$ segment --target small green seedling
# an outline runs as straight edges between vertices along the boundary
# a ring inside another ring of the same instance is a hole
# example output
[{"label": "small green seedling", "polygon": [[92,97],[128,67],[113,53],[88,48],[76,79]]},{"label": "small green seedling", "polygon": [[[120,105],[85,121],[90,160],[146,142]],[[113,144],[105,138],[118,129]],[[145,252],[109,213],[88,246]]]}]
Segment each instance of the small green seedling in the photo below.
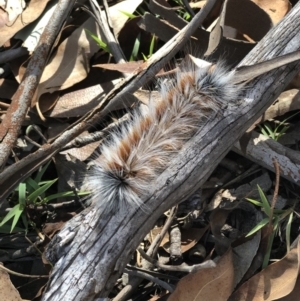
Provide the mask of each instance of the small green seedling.
[{"label": "small green seedling", "polygon": [[246,236],[246,237],[250,236],[258,231],[265,226],[270,223],[270,219],[272,215],[272,219],[271,223],[273,227],[273,231],[270,237],[268,248],[265,255],[263,263],[262,268],[265,268],[268,264],[270,257],[272,246],[275,235],[278,230],[281,223],[288,217],[286,228],[286,234],[287,250],[289,253],[290,247],[290,239],[291,225],[293,218],[293,208],[289,208],[284,210],[274,209],[273,214],[271,213],[272,209],[264,193],[258,184],[257,185],[260,197],[260,201],[255,200],[247,198],[247,200],[257,206],[261,207],[267,216],[252,229]]},{"label": "small green seedling", "polygon": [[138,16],[125,11],[121,10],[118,11],[120,12],[126,16],[130,19],[134,19],[134,18],[138,17]]},{"label": "small green seedling", "polygon": [[156,40],[156,36],[154,35],[153,34],[151,41],[149,49],[149,53],[148,56],[147,56],[142,53],[144,61],[146,61],[153,55],[154,51],[155,44]]},{"label": "small green seedling", "polygon": [[91,32],[89,30],[85,29],[85,30],[95,41],[99,46],[102,49],[106,52],[109,53],[111,53],[109,48],[108,45],[95,35]]},{"label": "small green seedling", "polygon": [[272,127],[272,126],[270,122],[266,121],[261,125],[259,125],[259,127],[261,131],[262,134],[276,141],[278,141],[286,132],[289,128],[289,126],[285,125],[287,121],[298,114],[300,112],[298,112],[280,122],[276,125]]},{"label": "small green seedling", "polygon": [[183,7],[179,9],[178,8],[178,13],[180,17],[187,21],[190,21],[191,20],[191,16],[190,13],[187,12],[183,3],[181,0],[174,0],[174,1],[177,5]]},{"label": "small green seedling", "polygon": [[137,61],[138,57],[138,54],[140,46],[141,33],[139,33],[135,41],[131,55],[129,61]]},{"label": "small green seedling", "polygon": [[[25,180],[25,182],[20,183],[15,190],[17,194],[17,203],[7,214],[2,220],[0,224],[0,231],[7,233],[7,222],[12,219],[11,227],[10,228],[10,232],[13,232],[19,219],[21,218],[27,232],[29,222],[25,214],[26,206],[29,205],[34,205],[36,206],[45,204],[51,200],[56,199],[60,197],[71,196],[75,196],[74,192],[72,191],[63,192],[50,195],[47,195],[47,190],[58,180],[56,179],[45,181],[41,181],[41,179],[44,174],[50,163],[50,162],[43,167],[42,167],[34,178],[30,177]],[[78,192],[78,195],[87,195],[89,192]]]}]

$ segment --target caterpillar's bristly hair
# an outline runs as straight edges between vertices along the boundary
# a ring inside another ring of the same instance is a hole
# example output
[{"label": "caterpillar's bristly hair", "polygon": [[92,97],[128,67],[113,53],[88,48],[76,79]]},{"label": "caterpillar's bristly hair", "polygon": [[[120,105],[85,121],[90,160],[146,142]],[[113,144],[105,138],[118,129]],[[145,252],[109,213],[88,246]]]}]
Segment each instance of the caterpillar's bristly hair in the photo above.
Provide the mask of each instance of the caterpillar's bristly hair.
[{"label": "caterpillar's bristly hair", "polygon": [[111,211],[124,206],[134,206],[144,208],[141,199],[152,181],[158,177],[168,166],[171,160],[176,156],[183,146],[207,120],[229,104],[236,102],[241,87],[232,83],[233,72],[229,72],[220,63],[213,67],[209,66],[198,68],[191,64],[187,64],[185,68],[177,74],[175,80],[162,84],[160,88],[161,96],[161,101],[155,102],[150,102],[147,113],[137,108],[133,113],[130,121],[111,134],[110,139],[101,146],[101,155],[96,161],[88,177],[86,186],[91,191],[93,200],[101,209]]}]

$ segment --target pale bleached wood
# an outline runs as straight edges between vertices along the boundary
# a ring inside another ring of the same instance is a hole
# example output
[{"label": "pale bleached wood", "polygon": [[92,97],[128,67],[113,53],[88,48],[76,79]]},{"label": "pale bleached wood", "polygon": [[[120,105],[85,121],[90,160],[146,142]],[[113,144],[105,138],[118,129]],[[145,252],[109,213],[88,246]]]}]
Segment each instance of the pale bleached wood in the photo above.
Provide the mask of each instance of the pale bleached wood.
[{"label": "pale bleached wood", "polygon": [[[49,250],[57,261],[46,292],[43,297],[42,301],[79,300],[101,300],[100,297],[106,297],[139,243],[150,230],[158,218],[165,210],[182,201],[195,192],[203,184],[220,161],[252,123],[260,116],[279,94],[300,68],[300,63],[287,66],[271,72],[251,82],[238,107],[229,106],[222,116],[217,116],[197,133],[167,170],[149,187],[149,194],[144,200],[150,210],[146,212],[132,208],[117,212],[113,215],[100,214],[96,208],[92,207],[81,213],[65,226],[52,243]],[[270,31],[267,35],[244,60],[243,64],[251,64],[271,58],[300,49],[300,3],[298,3],[283,21]]]},{"label": "pale bleached wood", "polygon": [[300,153],[296,151],[284,146],[278,142],[254,131],[251,131],[251,136],[246,149],[245,154],[242,150],[238,142],[236,142],[232,150],[251,160],[259,165],[264,167],[274,172],[274,167],[273,160],[276,160],[280,166],[281,176],[298,185],[300,185],[300,177],[299,173],[300,167]]}]

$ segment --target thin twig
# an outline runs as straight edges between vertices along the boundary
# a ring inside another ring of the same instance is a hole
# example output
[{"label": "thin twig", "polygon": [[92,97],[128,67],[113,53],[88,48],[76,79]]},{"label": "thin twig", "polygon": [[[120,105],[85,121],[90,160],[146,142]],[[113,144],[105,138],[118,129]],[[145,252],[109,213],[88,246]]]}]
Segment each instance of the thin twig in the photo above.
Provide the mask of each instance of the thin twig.
[{"label": "thin twig", "polygon": [[[125,63],[126,59],[124,54],[119,44],[111,30],[109,26],[109,21],[107,20],[103,20],[104,14],[101,10],[101,9],[98,3],[94,0],[90,0],[91,7],[97,19],[97,23],[98,23],[105,42],[107,43],[109,48],[117,63]],[[106,16],[107,18],[107,13]]]},{"label": "thin twig", "polygon": [[13,275],[26,278],[49,278],[49,275],[31,275],[18,273],[6,268],[7,267],[5,267],[1,265],[0,264],[0,269],[1,269],[12,275]]},{"label": "thin twig", "polygon": [[156,271],[152,271],[146,270],[145,269],[130,265],[131,264],[127,264],[126,267],[131,270],[134,270],[141,271],[156,277],[159,278],[163,279],[167,279],[175,281],[178,281],[180,278],[173,276],[169,274],[161,273]]},{"label": "thin twig", "polygon": [[[174,206],[170,211],[170,213],[159,235],[157,235],[153,241],[148,249],[146,254],[151,257],[153,258],[155,255],[159,247],[162,240],[169,228],[177,212],[178,206]],[[131,278],[129,282],[118,294],[114,299],[114,301],[120,301],[127,300],[136,287],[140,284],[141,280],[140,278]],[[152,265],[149,261],[144,258],[142,261],[142,265],[145,270],[146,270],[150,269]]]},{"label": "thin twig", "polygon": [[156,254],[161,242],[163,239],[168,230],[177,214],[178,206],[174,206],[170,211],[170,213],[161,231],[155,238],[147,251],[147,255],[151,256],[153,258]]},{"label": "thin twig", "polygon": [[195,16],[195,14],[188,1],[187,0],[183,0],[183,3],[185,7],[189,14],[193,17]]},{"label": "thin twig", "polygon": [[214,261],[210,260],[208,260],[200,264],[198,264],[191,266],[183,265],[173,266],[165,265],[160,263],[156,260],[147,255],[140,247],[138,250],[143,258],[150,262],[158,268],[162,269],[163,270],[170,271],[185,272],[189,273],[202,269],[208,268],[212,268],[216,266],[216,264]]},{"label": "thin twig", "polygon": [[273,162],[276,176],[275,189],[273,194],[273,198],[272,200],[270,213],[269,220],[269,226],[272,227],[272,223],[274,211],[275,206],[277,201],[279,189],[280,179],[280,167],[277,160],[275,159],[273,159]]},{"label": "thin twig", "polygon": [[159,285],[165,289],[170,292],[173,292],[174,290],[174,288],[167,283],[151,275],[141,271],[136,271],[130,270],[126,268],[125,267],[125,272],[129,274],[130,275],[143,278],[155,283]]}]

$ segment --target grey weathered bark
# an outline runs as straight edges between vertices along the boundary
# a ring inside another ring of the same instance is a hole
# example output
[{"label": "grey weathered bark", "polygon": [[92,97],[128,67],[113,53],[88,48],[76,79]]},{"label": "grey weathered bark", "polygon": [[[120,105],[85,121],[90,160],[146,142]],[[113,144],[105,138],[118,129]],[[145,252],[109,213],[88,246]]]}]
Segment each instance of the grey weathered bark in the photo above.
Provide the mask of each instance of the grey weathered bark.
[{"label": "grey weathered bark", "polygon": [[300,178],[299,174],[300,164],[300,155],[299,151],[296,151],[287,147],[276,141],[254,131],[252,131],[248,143],[246,152],[244,154],[238,142],[236,142],[232,149],[234,151],[242,155],[251,160],[259,165],[264,167],[270,170],[274,170],[274,166],[273,159],[277,158],[276,159],[280,167],[281,176],[298,185],[300,185]]},{"label": "grey weathered bark", "polygon": [[[112,216],[99,213],[96,207],[90,208],[73,218],[56,237],[52,242],[49,250],[53,259],[57,259],[48,287],[43,297],[42,301],[69,300],[95,300],[101,297],[106,297],[135,249],[163,212],[191,195],[201,186],[224,156],[247,129],[266,109],[274,100],[293,77],[300,68],[300,63],[294,63],[262,76],[251,83],[239,105],[233,109],[229,106],[222,116],[217,116],[195,135],[172,164],[149,188],[149,194],[144,200],[150,211],[145,212],[131,208],[118,211]],[[298,3],[282,22],[269,32],[266,36],[241,63],[248,65],[300,49],[300,3]]]}]

